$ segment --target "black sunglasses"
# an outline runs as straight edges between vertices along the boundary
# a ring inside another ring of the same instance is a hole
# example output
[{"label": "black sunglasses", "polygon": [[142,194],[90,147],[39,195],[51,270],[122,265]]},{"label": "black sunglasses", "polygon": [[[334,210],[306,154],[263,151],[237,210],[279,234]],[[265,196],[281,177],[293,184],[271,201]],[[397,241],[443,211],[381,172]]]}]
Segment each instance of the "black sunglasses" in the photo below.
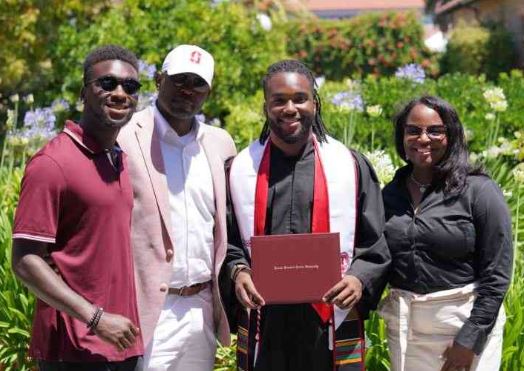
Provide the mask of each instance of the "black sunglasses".
[{"label": "black sunglasses", "polygon": [[182,73],[168,76],[170,80],[176,87],[181,88],[181,87],[190,88],[195,91],[200,93],[204,93],[208,91],[209,87],[206,81],[202,78],[196,75]]},{"label": "black sunglasses", "polygon": [[87,85],[92,83],[97,82],[102,89],[107,92],[111,92],[115,90],[119,84],[121,85],[125,93],[129,95],[133,95],[137,93],[141,87],[140,82],[132,78],[120,79],[114,76],[110,75],[106,75],[89,81],[85,84]]},{"label": "black sunglasses", "polygon": [[412,125],[406,125],[404,129],[405,135],[409,137],[420,137],[424,133],[432,140],[441,140],[447,134],[447,130],[446,126],[442,125],[434,125],[424,128],[418,126]]}]

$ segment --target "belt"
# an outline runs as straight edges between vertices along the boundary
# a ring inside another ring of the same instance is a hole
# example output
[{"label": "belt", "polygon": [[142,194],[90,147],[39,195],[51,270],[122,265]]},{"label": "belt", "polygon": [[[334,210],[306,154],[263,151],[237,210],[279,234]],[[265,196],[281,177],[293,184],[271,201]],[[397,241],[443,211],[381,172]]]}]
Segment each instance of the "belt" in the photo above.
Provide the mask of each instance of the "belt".
[{"label": "belt", "polygon": [[168,288],[168,294],[171,294],[185,297],[194,295],[198,293],[209,286],[210,282],[211,281],[209,281],[202,283],[198,283],[190,286],[186,286],[179,288]]}]

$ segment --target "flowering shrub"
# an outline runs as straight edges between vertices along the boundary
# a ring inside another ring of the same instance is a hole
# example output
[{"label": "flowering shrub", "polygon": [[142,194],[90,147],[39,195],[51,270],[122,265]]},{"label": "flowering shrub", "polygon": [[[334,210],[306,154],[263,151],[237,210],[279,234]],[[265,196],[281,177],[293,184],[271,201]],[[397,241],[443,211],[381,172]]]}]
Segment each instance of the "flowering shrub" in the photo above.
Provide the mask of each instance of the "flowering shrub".
[{"label": "flowering shrub", "polygon": [[425,79],[425,74],[424,70],[419,64],[411,63],[398,68],[395,73],[395,77],[406,79],[416,83],[423,83]]},{"label": "flowering shrub", "polygon": [[25,112],[23,124],[20,128],[18,122],[20,98],[16,95],[12,96],[10,100],[15,103],[14,109],[8,109],[8,118],[6,121],[6,135],[3,144],[0,162],[0,168],[4,163],[9,162],[11,168],[18,164],[23,164],[27,156],[32,155],[57,133],[57,121],[57,117],[61,118],[70,107],[69,103],[65,100],[60,98],[54,100],[49,107],[38,108],[33,108],[33,95],[29,94],[22,100],[32,108]]},{"label": "flowering shrub", "polygon": [[148,63],[142,60],[139,60],[139,74],[147,79],[153,79],[157,71],[156,66],[152,64],[148,64]]},{"label": "flowering shrub", "polygon": [[361,15],[353,18],[338,21],[313,19],[292,21],[284,25],[288,36],[287,49],[290,54],[308,64],[316,73],[325,75],[329,80],[342,80],[349,76],[368,74],[378,75],[388,75],[394,73],[397,68],[409,63],[417,63],[423,66],[433,76],[437,71],[437,65],[436,60],[424,46],[422,26],[414,13],[399,13],[381,13]]},{"label": "flowering shrub", "polygon": [[348,114],[348,120],[346,125],[343,125],[343,131],[342,140],[345,145],[350,146],[353,139],[355,128],[355,116],[357,112],[360,113],[364,111],[364,103],[360,91],[361,90],[360,83],[348,79],[346,82],[348,89],[334,94],[330,101],[337,111],[344,114]]},{"label": "flowering shrub", "polygon": [[[499,146],[498,137],[512,138],[514,132],[521,130],[524,114],[524,100],[520,98],[524,87],[524,78],[522,72],[517,71],[501,75],[500,85],[494,85],[482,76],[473,76],[457,74],[449,74],[438,79],[426,78],[420,83],[406,77],[406,72],[401,75],[378,78],[369,75],[361,81],[348,79],[342,82],[325,81],[319,89],[322,102],[322,114],[330,134],[357,148],[377,150],[388,148],[393,142],[393,130],[391,119],[401,106],[413,98],[425,94],[437,95],[449,101],[457,110],[460,118],[465,127],[467,140],[471,150],[480,153],[493,146]],[[230,115],[225,118],[225,124],[241,148],[248,144],[248,139],[257,135],[264,120],[261,108],[263,101],[260,90],[256,96],[245,98],[244,104],[236,104]],[[412,72],[419,69],[411,67]],[[420,71],[417,75],[420,82]]]},{"label": "flowering shrub", "polygon": [[115,3],[112,8],[96,19],[89,25],[80,29],[73,24],[64,23],[60,30],[60,38],[57,44],[52,46],[53,60],[61,77],[61,86],[54,86],[54,94],[58,96],[58,90],[70,101],[76,101],[81,82],[81,69],[79,63],[95,45],[115,43],[125,46],[134,51],[140,58],[140,75],[143,86],[141,90],[141,107],[147,105],[154,98],[153,94],[156,89],[152,79],[156,70],[160,68],[166,54],[178,44],[196,44],[209,51],[215,59],[215,74],[211,96],[207,101],[203,109],[208,116],[223,118],[229,111],[229,107],[255,93],[265,69],[274,61],[285,57],[285,45],[282,41],[285,37],[278,28],[267,29],[267,19],[259,20],[256,13],[236,2],[226,1],[213,3],[207,0],[182,1],[148,0],[127,0]]},{"label": "flowering shrub", "polygon": [[486,144],[488,147],[492,146],[495,141],[498,137],[500,125],[499,113],[507,110],[508,104],[504,93],[502,88],[498,87],[495,87],[484,90],[483,96],[490,107],[494,112],[488,112],[485,116],[486,119],[490,121],[494,121],[494,124],[490,126]]},{"label": "flowering shrub", "polygon": [[[521,253],[524,217],[520,211],[524,186],[524,131],[521,125],[524,109],[520,96],[524,86],[524,77],[520,71],[501,76],[496,86],[482,77],[459,75],[448,75],[436,80],[426,77],[423,82],[416,82],[403,76],[377,77],[369,76],[361,81],[348,79],[342,82],[324,81],[319,88],[324,118],[331,135],[362,151],[371,162],[382,185],[390,181],[395,171],[403,163],[394,152],[391,116],[405,102],[415,96],[425,93],[437,94],[448,100],[456,107],[465,126],[469,144],[474,150],[473,159],[487,165],[497,183],[501,185],[512,212],[514,224],[514,244]],[[29,370],[33,366],[26,356],[34,297],[11,275],[9,264],[11,222],[22,171],[16,164],[22,164],[25,157],[19,157],[14,162],[12,140],[17,137],[24,156],[31,150],[30,142],[41,136],[52,135],[51,122],[59,123],[60,111],[69,105],[66,101],[56,100],[47,107],[31,107],[24,117],[22,131],[25,131],[27,142],[22,141],[23,136],[15,130],[19,104],[34,105],[32,98],[13,96],[7,122],[11,134],[4,149],[0,166],[0,207],[8,213],[0,213],[0,257],[4,258],[0,266],[0,326],[9,327],[9,331],[0,332],[0,370],[5,364],[12,370]],[[516,370],[524,352],[524,308],[521,297],[524,290],[523,260],[520,253],[516,258],[515,279],[505,301],[508,318],[504,337],[503,370]],[[243,148],[252,140],[256,139],[264,122],[262,106],[263,95],[260,89],[254,94],[246,96],[241,104],[231,102],[227,107],[230,113],[225,120],[226,128],[233,136],[239,149]],[[366,355],[367,368],[377,371],[390,369],[383,322],[374,312],[366,324],[368,347]],[[234,348],[219,348],[215,366],[217,370],[234,369]],[[198,116],[209,124],[219,124],[210,117]],[[489,138],[495,138],[491,147],[485,146]]]},{"label": "flowering shrub", "polygon": [[[202,0],[173,2],[165,0],[130,0],[111,2],[93,0],[87,3],[108,3],[107,7],[97,8],[101,16],[83,21],[72,19],[54,28],[54,43],[43,43],[47,49],[45,59],[32,63],[46,70],[31,83],[40,90],[28,95],[24,84],[24,94],[2,98],[6,120],[0,119],[0,127],[6,127],[7,139],[3,141],[0,169],[0,324],[0,333],[0,370],[29,370],[34,366],[26,357],[34,298],[11,273],[9,260],[11,243],[12,218],[25,159],[59,129],[65,117],[82,111],[83,105],[77,96],[81,86],[81,61],[95,45],[113,42],[129,47],[140,56],[140,74],[143,86],[139,99],[139,107],[150,105],[156,97],[153,77],[168,50],[179,43],[196,43],[211,51],[216,60],[216,76],[212,93],[199,119],[213,125],[224,123],[240,150],[257,137],[264,123],[263,102],[260,80],[269,64],[285,57],[286,52],[303,60],[320,75],[316,80],[322,100],[322,112],[330,134],[366,154],[374,166],[382,185],[391,180],[395,168],[403,164],[394,151],[391,118],[400,106],[412,98],[426,93],[439,95],[451,102],[457,109],[466,129],[466,135],[474,159],[488,165],[495,179],[503,188],[513,214],[515,246],[522,251],[523,217],[519,211],[524,180],[524,132],[522,128],[524,113],[524,77],[520,70],[500,75],[497,81],[487,82],[483,75],[448,74],[437,80],[430,77],[436,74],[434,59],[422,46],[422,30],[413,14],[374,14],[343,21],[292,21],[284,25],[254,13],[232,1]],[[508,317],[505,336],[504,370],[517,370],[524,356],[524,308],[521,297],[524,291],[523,264],[521,256],[516,262],[515,281],[506,298]],[[366,324],[369,346],[366,356],[368,370],[385,371],[389,366],[383,323],[375,313]],[[222,370],[234,368],[234,348],[218,348],[216,368]],[[6,63],[4,70],[17,67],[17,63]],[[0,78],[10,76],[0,68]],[[10,74],[18,79],[22,75]]]},{"label": "flowering shrub", "polygon": [[332,97],[331,102],[334,105],[345,111],[353,111],[362,112],[364,108],[363,103],[362,97],[359,93],[350,91],[343,91],[338,93],[337,93]]},{"label": "flowering shrub", "polygon": [[524,162],[520,163],[513,169],[512,174],[517,182],[523,184],[524,184]]},{"label": "flowering shrub", "polygon": [[376,150],[371,152],[366,152],[365,155],[368,159],[372,165],[376,173],[382,187],[389,183],[393,178],[396,169],[394,165],[390,156],[383,150]]},{"label": "flowering shrub", "polygon": [[441,57],[441,73],[448,73],[459,72],[463,73],[476,74],[484,73],[491,79],[496,79],[499,73],[507,71],[516,66],[516,53],[511,34],[501,25],[495,24],[487,26],[469,23],[461,21],[454,28],[450,37],[445,54]]},{"label": "flowering shrub", "polygon": [[379,117],[382,113],[382,108],[378,103],[377,105],[373,105],[369,106],[366,108],[366,112],[369,116],[374,118]]}]

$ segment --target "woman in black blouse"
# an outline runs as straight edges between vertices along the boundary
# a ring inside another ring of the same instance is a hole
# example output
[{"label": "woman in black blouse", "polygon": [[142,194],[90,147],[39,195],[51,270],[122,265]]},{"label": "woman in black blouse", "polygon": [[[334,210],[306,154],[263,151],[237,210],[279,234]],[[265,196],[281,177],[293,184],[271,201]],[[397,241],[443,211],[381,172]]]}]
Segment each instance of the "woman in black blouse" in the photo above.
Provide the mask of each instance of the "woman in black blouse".
[{"label": "woman in black blouse", "polygon": [[510,281],[512,262],[511,223],[508,209],[499,187],[483,172],[470,166],[462,125],[454,108],[440,98],[426,96],[411,101],[399,112],[394,121],[396,150],[408,165],[398,170],[393,180],[383,191],[386,215],[386,236],[392,256],[392,264],[389,281],[391,288],[390,294],[381,304],[380,312],[386,321],[393,370],[423,371],[478,370],[494,371],[499,369],[502,345],[502,335],[505,318],[502,302]]}]

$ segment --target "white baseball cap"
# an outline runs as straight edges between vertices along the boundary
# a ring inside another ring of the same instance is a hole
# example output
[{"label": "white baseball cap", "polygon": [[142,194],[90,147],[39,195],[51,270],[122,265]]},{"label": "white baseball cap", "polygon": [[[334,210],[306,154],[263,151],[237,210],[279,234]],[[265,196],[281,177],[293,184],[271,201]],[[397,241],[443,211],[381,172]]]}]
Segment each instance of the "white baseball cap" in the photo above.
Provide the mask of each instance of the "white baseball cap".
[{"label": "white baseball cap", "polygon": [[198,46],[185,44],[178,46],[169,52],[164,60],[162,67],[162,71],[166,72],[169,75],[173,75],[183,73],[193,73],[204,79],[211,88],[214,71],[214,60],[211,54]]}]

